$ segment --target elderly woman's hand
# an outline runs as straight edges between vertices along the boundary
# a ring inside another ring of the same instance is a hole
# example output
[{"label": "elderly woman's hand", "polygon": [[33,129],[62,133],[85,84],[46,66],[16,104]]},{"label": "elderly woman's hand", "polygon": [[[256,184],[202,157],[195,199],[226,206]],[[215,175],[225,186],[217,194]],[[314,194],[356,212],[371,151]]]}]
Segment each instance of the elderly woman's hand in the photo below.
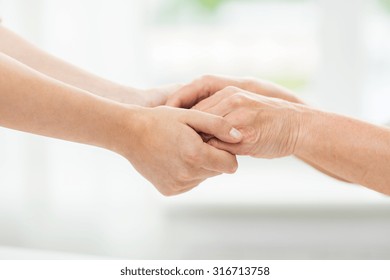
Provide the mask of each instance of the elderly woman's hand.
[{"label": "elderly woman's hand", "polygon": [[233,154],[254,156],[252,157],[272,158],[288,156],[293,154],[300,139],[303,135],[303,122],[302,113],[306,107],[279,99],[261,96],[235,87],[227,87],[208,98],[198,103],[194,108],[198,110],[224,117],[230,123],[235,127],[240,130],[243,135],[243,139],[239,144],[226,143],[213,137],[208,143],[216,148],[226,150]]},{"label": "elderly woman's hand", "polygon": [[213,75],[205,75],[180,88],[170,96],[169,96],[166,104],[173,107],[190,108],[199,102],[213,95],[217,92],[229,86],[233,86],[248,91],[265,96],[282,99],[290,102],[303,104],[304,103],[289,90],[283,87],[268,81],[254,78],[238,78]]}]

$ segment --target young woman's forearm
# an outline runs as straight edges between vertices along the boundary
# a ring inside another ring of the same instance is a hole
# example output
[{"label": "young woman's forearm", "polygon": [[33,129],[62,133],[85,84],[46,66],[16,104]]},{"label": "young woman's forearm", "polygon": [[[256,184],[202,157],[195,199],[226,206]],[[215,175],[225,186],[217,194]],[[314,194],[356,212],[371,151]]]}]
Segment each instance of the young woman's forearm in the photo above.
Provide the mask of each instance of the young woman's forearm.
[{"label": "young woman's forearm", "polygon": [[300,139],[297,144],[295,155],[309,161],[325,170],[350,182],[357,183],[390,195],[390,129],[370,124],[357,120],[334,114],[308,109],[303,115],[304,124]]},{"label": "young woman's forearm", "polygon": [[171,195],[182,193],[193,188],[206,179],[224,173],[234,173],[237,167],[236,157],[227,152],[216,149],[203,142],[198,132],[207,133],[233,144],[241,140],[241,134],[222,118],[193,110],[188,110],[164,107],[148,108],[132,105],[125,105],[99,97],[46,76],[5,55],[0,52],[0,126],[105,148],[120,154],[130,161],[136,170],[156,186],[162,194]]},{"label": "young woman's forearm", "polygon": [[[113,150],[121,141],[124,121],[128,120],[126,124],[131,124],[131,118],[135,123],[137,106],[125,106],[91,94],[87,92],[60,82],[44,75],[5,55],[0,52],[0,125],[9,128],[46,136],[97,146]],[[126,139],[130,145],[132,139]]]},{"label": "young woman's forearm", "polygon": [[145,101],[139,91],[140,90],[117,84],[83,70],[43,51],[25,40],[5,27],[0,24],[0,51],[28,66],[46,75],[63,82],[74,86],[100,96],[112,99],[119,102],[144,106]]}]

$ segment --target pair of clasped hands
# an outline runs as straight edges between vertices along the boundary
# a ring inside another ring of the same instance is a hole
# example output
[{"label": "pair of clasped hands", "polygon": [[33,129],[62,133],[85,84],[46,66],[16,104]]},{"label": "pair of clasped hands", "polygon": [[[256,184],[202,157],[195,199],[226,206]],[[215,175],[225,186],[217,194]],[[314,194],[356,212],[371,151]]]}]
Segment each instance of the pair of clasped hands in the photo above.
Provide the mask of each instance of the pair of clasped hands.
[{"label": "pair of clasped hands", "polygon": [[44,52],[0,25],[0,126],[35,134],[105,148],[123,156],[164,195],[176,195],[190,190],[206,179],[224,173],[234,173],[237,168],[236,154],[262,158],[274,158],[293,155],[325,174],[340,180],[362,185],[390,196],[390,128],[369,123],[307,106],[286,89],[266,81],[250,78],[236,78],[208,75],[199,78],[188,84],[143,90],[121,85],[96,76]]},{"label": "pair of clasped hands", "polygon": [[133,166],[163,194],[168,196],[175,195],[188,191],[195,187],[208,178],[225,173],[234,173],[238,167],[236,155],[246,155],[259,158],[273,158],[293,155],[299,141],[300,127],[300,112],[305,107],[300,100],[293,95],[286,89],[266,81],[251,79],[238,79],[219,76],[207,75],[179,88],[167,97],[166,106],[145,109],[142,115],[147,123],[142,122],[143,132],[138,139],[137,147],[146,147],[140,150],[138,155],[130,156]]}]

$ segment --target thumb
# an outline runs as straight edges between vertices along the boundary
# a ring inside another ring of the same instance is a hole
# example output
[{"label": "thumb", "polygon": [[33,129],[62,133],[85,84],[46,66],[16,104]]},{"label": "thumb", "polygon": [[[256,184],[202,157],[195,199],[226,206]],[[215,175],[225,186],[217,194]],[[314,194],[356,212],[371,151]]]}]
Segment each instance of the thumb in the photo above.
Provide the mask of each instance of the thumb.
[{"label": "thumb", "polygon": [[166,104],[168,106],[173,107],[182,108],[181,103],[182,103],[178,95],[175,92],[175,94],[169,97],[168,98]]},{"label": "thumb", "polygon": [[238,143],[242,140],[242,136],[241,132],[236,129],[227,121],[222,117],[194,110],[187,110],[186,115],[185,122],[195,130],[199,132],[210,134],[224,142],[231,143]]},{"label": "thumb", "polygon": [[239,143],[227,143],[215,138],[211,138],[207,143],[215,148],[220,149],[218,150],[223,150],[230,153],[234,155],[242,155],[242,154]]},{"label": "thumb", "polygon": [[192,83],[182,87],[169,97],[166,103],[167,106],[182,108],[187,108],[187,109],[192,107],[200,101],[208,97],[209,96],[208,92],[204,89],[202,84],[200,83]]}]

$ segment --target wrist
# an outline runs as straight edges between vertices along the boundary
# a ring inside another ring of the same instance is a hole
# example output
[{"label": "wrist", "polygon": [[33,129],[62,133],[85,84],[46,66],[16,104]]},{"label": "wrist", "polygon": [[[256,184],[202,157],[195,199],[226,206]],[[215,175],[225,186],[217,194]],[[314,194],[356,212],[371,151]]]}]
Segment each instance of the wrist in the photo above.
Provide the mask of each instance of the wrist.
[{"label": "wrist", "polygon": [[171,85],[166,85],[154,88],[151,88],[140,91],[140,95],[143,99],[145,103],[144,106],[147,107],[153,108],[154,107],[165,105],[167,101],[168,97],[178,90],[181,86],[180,84],[169,84]]},{"label": "wrist", "polygon": [[101,125],[100,135],[98,136],[102,147],[119,154],[127,158],[129,157],[132,150],[134,150],[137,145],[137,140],[145,127],[145,119],[144,108],[136,105],[125,105],[113,103],[106,116],[106,121],[105,125]]},{"label": "wrist", "polygon": [[110,98],[116,101],[124,104],[128,104],[142,106],[148,106],[146,98],[145,100],[144,90],[138,89],[132,87],[120,85],[114,85],[112,89]]},{"label": "wrist", "polygon": [[297,105],[300,109],[298,113],[298,118],[297,138],[295,146],[293,155],[300,157],[305,157],[310,150],[310,148],[317,140],[318,129],[321,129],[322,122],[321,119],[321,112],[306,106],[302,105]]},{"label": "wrist", "polygon": [[138,95],[142,98],[143,104],[140,106],[152,108],[157,106],[162,105],[162,102],[158,102],[158,99],[157,101],[153,98],[157,90],[153,88],[148,88],[150,89],[142,89],[138,90]]}]

